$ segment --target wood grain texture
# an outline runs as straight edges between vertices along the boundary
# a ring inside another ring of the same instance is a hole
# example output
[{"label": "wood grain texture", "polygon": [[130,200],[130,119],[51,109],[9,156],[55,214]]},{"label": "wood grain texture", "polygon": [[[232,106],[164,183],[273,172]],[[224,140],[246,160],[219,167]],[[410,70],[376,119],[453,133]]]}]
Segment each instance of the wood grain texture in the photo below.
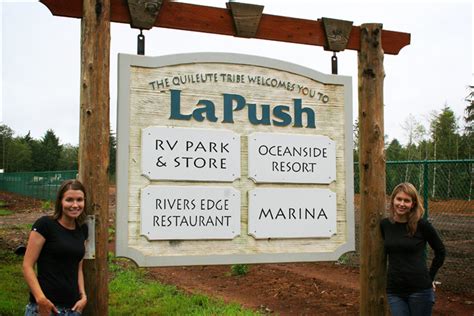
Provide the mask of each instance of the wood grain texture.
[{"label": "wood grain texture", "polygon": [[379,226],[380,220],[385,211],[385,189],[386,185],[385,170],[384,136],[383,91],[384,71],[383,62],[384,54],[380,44],[382,26],[378,24],[368,24],[362,26],[361,37],[361,50],[358,55],[359,63],[358,73],[359,91],[359,122],[360,150],[359,159],[361,204],[360,205],[360,267],[361,301],[360,315],[382,315],[386,312],[385,287],[385,259],[383,245]]},{"label": "wood grain texture", "polygon": [[88,298],[88,303],[84,312],[88,315],[108,315],[108,296],[103,294],[108,292],[108,183],[109,151],[109,98],[110,22],[110,4],[108,0],[84,0],[84,13],[81,25],[81,65],[80,116],[79,167],[79,178],[85,186],[87,194],[87,214],[95,216],[95,259],[89,260],[84,260],[84,271],[86,291]]},{"label": "wood grain texture", "polygon": [[[307,77],[275,69],[239,64],[210,63],[208,64],[184,64],[155,68],[131,67],[129,135],[129,175],[128,220],[129,246],[138,249],[148,256],[166,256],[199,255],[204,253],[210,255],[227,255],[265,253],[270,254],[315,253],[332,252],[348,240],[347,214],[346,205],[344,112],[344,87],[340,85],[322,83]],[[231,240],[185,240],[174,243],[159,240],[149,241],[140,234],[140,190],[148,185],[183,186],[231,186],[241,192],[241,235]],[[241,138],[241,177],[233,182],[227,183],[197,181],[150,181],[141,175],[141,130],[149,126],[169,126],[208,129],[227,129],[239,134]],[[257,240],[248,234],[248,192],[259,187],[272,188],[328,188],[337,193],[337,234],[329,238],[300,238]],[[336,142],[336,181],[328,185],[318,184],[292,184],[254,183],[247,175],[248,151],[248,135],[255,132],[262,132],[307,135],[324,135]],[[222,93],[234,93],[243,96],[248,103],[270,104],[271,108],[280,104],[292,105],[293,99],[302,98],[303,106],[311,108],[316,112],[317,128],[303,128],[254,125],[249,122],[246,109],[234,112],[234,124],[221,123],[223,115]],[[216,115],[219,119],[217,123],[208,121],[198,122],[194,120],[184,121],[169,119],[170,105],[170,89],[181,89],[181,113],[191,113],[198,101],[202,99],[211,100],[215,103]],[[304,95],[296,89],[292,91],[282,87],[271,87],[249,82],[248,76],[259,76],[267,78],[275,78],[284,82],[294,83],[330,96],[329,101],[324,103],[315,97]],[[158,90],[153,90],[149,83],[166,79],[173,83],[173,78],[218,72],[217,81],[196,83],[182,83]],[[244,75],[246,82],[236,83],[223,82],[220,74],[233,75]]]},{"label": "wood grain texture", "polygon": [[[236,36],[233,20],[229,9],[174,2],[164,1],[160,12],[154,26],[159,27],[200,32],[232,36]],[[321,20],[312,20],[266,14],[262,14],[259,27],[254,38],[260,39],[319,46],[325,46],[325,35]],[[54,15],[78,18],[82,17],[82,8],[80,0],[40,0]],[[382,30],[381,42],[384,53],[396,55],[404,47],[410,44],[410,33]],[[111,0],[111,12],[110,21],[130,24],[131,20],[126,1],[122,0]],[[351,31],[347,49],[352,50],[360,50],[360,26],[353,26]]]}]

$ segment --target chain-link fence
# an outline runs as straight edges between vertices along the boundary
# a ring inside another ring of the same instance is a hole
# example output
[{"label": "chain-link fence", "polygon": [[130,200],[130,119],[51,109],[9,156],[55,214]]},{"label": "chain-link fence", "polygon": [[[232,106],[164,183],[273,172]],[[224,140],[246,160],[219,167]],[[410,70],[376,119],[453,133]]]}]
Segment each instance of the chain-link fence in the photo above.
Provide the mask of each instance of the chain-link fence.
[{"label": "chain-link fence", "polygon": [[[474,160],[460,160],[456,161],[419,161],[387,162],[386,171],[387,194],[389,195],[394,187],[401,182],[412,182],[423,196],[426,213],[441,236],[447,249],[447,256],[445,264],[441,269],[437,278],[442,282],[442,286],[451,290],[466,292],[473,292],[474,274],[465,272],[470,270],[471,263],[474,262],[474,191]],[[76,178],[77,171],[56,171],[54,172],[33,172],[0,174],[0,190],[7,191],[46,200],[53,200],[61,182],[68,179]],[[358,265],[359,235],[359,182],[358,163],[354,166],[356,237],[356,252],[344,256],[344,262],[351,265]]]},{"label": "chain-link fence", "polygon": [[[422,196],[427,216],[437,230],[445,244],[447,252],[445,264],[440,270],[437,279],[442,283],[441,287],[460,292],[473,292],[474,274],[465,272],[469,271],[474,258],[474,160],[458,160],[454,161],[416,161],[386,162],[387,203],[389,203],[389,196],[396,185],[402,182],[411,182],[419,191]],[[358,164],[354,164],[355,170],[356,242],[356,253],[347,256],[349,265],[358,265],[359,235],[359,191]],[[431,250],[428,246],[428,259],[430,263],[432,256]]]},{"label": "chain-link fence", "polygon": [[71,179],[75,179],[78,171],[48,171],[46,172],[29,172],[7,173],[0,173],[0,190],[19,194],[45,200],[54,200],[58,189],[60,185],[64,180]]}]

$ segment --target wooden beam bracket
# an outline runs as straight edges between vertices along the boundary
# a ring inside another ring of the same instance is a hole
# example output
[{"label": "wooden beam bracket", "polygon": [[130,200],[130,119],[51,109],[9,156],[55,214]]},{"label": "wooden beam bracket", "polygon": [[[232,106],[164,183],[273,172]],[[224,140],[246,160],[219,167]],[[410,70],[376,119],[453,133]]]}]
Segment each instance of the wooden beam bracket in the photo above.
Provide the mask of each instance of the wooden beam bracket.
[{"label": "wooden beam bracket", "polygon": [[156,19],[160,11],[163,1],[164,0],[127,0],[127,2],[131,18],[131,27],[143,30],[144,29],[148,30],[152,28],[155,24]]},{"label": "wooden beam bracket", "polygon": [[255,37],[260,23],[264,6],[245,3],[235,2],[227,2],[226,5],[230,10],[233,19],[236,32],[236,36],[240,37],[249,38]]},{"label": "wooden beam bracket", "polygon": [[345,50],[348,44],[353,22],[349,21],[327,18],[323,17],[322,20],[325,33],[326,37],[326,42],[323,49],[330,51],[337,52]]}]

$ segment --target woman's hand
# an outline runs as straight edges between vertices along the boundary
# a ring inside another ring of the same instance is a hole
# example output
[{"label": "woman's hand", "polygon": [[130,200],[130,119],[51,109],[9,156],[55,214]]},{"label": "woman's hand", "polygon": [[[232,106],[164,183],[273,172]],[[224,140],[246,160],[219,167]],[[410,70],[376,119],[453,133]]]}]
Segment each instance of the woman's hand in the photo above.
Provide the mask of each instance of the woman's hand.
[{"label": "woman's hand", "polygon": [[74,306],[73,305],[72,310],[78,312],[82,314],[82,312],[85,307],[87,303],[87,297],[86,295],[82,295],[80,300],[78,300]]},{"label": "woman's hand", "polygon": [[38,310],[39,315],[44,316],[48,316],[52,314],[52,313],[56,314],[60,313],[59,312],[55,306],[50,300],[45,297],[44,298],[37,300]]}]

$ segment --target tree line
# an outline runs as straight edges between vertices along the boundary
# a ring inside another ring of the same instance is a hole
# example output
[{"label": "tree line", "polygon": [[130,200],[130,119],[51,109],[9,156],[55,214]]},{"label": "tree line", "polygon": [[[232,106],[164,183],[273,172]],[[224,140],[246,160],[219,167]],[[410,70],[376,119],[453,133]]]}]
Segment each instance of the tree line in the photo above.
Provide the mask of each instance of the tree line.
[{"label": "tree line", "polygon": [[[468,103],[465,110],[466,116],[462,118],[464,122],[464,127],[459,126],[461,118],[456,118],[454,113],[447,104],[438,112],[431,113],[428,128],[418,121],[411,113],[402,124],[408,139],[407,145],[402,145],[396,138],[386,142],[386,161],[434,160],[449,160],[474,159],[474,86],[469,86],[469,93],[464,100]],[[67,144],[61,144],[54,131],[50,129],[39,139],[32,138],[29,132],[26,136],[14,136],[14,131],[8,126],[4,124],[0,126],[0,168],[7,172],[46,171],[78,170],[78,146]],[[109,137],[110,164],[109,171],[111,175],[115,175],[116,147],[116,137],[112,131]],[[354,126],[354,160],[358,160],[358,126],[357,121]]]},{"label": "tree line", "polygon": [[[457,118],[449,106],[445,105],[441,110],[430,113],[428,127],[426,127],[410,113],[402,124],[408,140],[406,145],[402,145],[399,140],[395,138],[385,143],[386,153],[386,161],[436,160],[447,160],[474,159],[474,86],[470,86],[470,92],[466,99],[467,105],[465,111],[466,116],[462,118]],[[354,159],[358,160],[358,123],[354,123]],[[385,136],[386,141],[389,138]]]},{"label": "tree line", "polygon": [[[13,130],[8,126],[4,124],[0,126],[0,168],[7,172],[51,171],[78,170],[78,159],[79,147],[69,144],[60,144],[60,140],[52,129],[47,130],[43,136],[39,139],[33,139],[29,133],[24,136],[16,136]],[[116,143],[116,136],[111,132],[109,138],[110,163],[109,174],[114,175],[115,171]]]}]

